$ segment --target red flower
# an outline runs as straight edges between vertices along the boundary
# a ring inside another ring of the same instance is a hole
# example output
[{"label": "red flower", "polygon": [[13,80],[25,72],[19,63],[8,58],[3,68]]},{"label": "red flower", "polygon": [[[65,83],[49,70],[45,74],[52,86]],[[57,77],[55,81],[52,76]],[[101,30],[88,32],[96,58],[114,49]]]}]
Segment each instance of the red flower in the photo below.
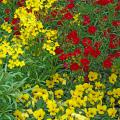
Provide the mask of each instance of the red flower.
[{"label": "red flower", "polygon": [[101,53],[101,51],[97,49],[91,51],[91,55],[95,58],[97,58]]},{"label": "red flower", "polygon": [[77,71],[79,69],[79,65],[76,63],[72,63],[70,66],[71,71]]},{"label": "red flower", "polygon": [[19,21],[19,19],[17,18],[13,18],[12,23],[12,25],[17,24]]},{"label": "red flower", "polygon": [[69,20],[73,18],[73,15],[69,12],[65,14],[64,17],[65,19]]},{"label": "red flower", "polygon": [[57,23],[57,25],[62,25],[62,21],[59,20]]},{"label": "red flower", "polygon": [[76,38],[73,38],[72,42],[74,43],[72,44],[76,44],[74,45],[79,44],[80,40],[78,37],[74,37]]},{"label": "red flower", "polygon": [[83,38],[82,43],[84,47],[90,46],[92,43],[91,39],[89,38]]},{"label": "red flower", "polygon": [[84,15],[83,17],[84,21],[83,20],[83,25],[89,25],[90,23],[90,17],[88,15]]},{"label": "red flower", "polygon": [[67,59],[69,57],[67,55],[63,53],[63,54],[59,56],[59,59],[63,61]]},{"label": "red flower", "polygon": [[72,51],[71,53],[70,51],[67,55],[67,57],[72,57],[73,55]]},{"label": "red flower", "polygon": [[114,0],[96,0],[96,3],[103,6],[107,5],[114,2],[112,1]]},{"label": "red flower", "polygon": [[88,33],[93,34],[96,32],[97,28],[94,26],[90,26],[88,29]]},{"label": "red flower", "polygon": [[5,22],[7,22],[11,19],[9,17],[5,17],[7,18],[4,18]]},{"label": "red flower", "polygon": [[70,9],[74,8],[74,4],[72,3],[71,3],[67,5],[67,8]]},{"label": "red flower", "polygon": [[113,22],[112,20],[112,25],[116,27],[119,26],[120,26],[120,20],[114,20]]},{"label": "red flower", "polygon": [[73,53],[74,56],[80,55],[81,51],[79,48],[76,48]]},{"label": "red flower", "polygon": [[60,54],[64,52],[63,51],[60,47],[57,47],[55,51],[56,54]]},{"label": "red flower", "polygon": [[76,30],[72,30],[68,35],[67,38],[69,39],[73,39],[77,37],[77,31]]},{"label": "red flower", "polygon": [[104,59],[103,66],[105,68],[110,68],[112,65],[112,61],[108,59],[106,59],[105,61]]},{"label": "red flower", "polygon": [[79,61],[81,62],[83,66],[89,66],[90,62],[87,58],[83,58]]},{"label": "red flower", "polygon": [[89,46],[85,48],[84,49],[84,56],[88,56],[93,50],[94,49],[90,46]]},{"label": "red flower", "polygon": [[8,7],[6,10],[5,8],[5,13],[8,14],[10,14],[10,9]]}]

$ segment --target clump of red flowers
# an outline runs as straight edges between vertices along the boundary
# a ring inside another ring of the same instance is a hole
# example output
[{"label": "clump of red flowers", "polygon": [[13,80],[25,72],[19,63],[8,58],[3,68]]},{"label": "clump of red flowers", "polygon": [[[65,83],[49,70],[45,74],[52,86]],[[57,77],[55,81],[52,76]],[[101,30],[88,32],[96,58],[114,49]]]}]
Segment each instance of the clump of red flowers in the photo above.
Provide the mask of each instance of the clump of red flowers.
[{"label": "clump of red flowers", "polygon": [[114,0],[96,0],[96,4],[103,6],[107,5],[114,2],[112,1]]},{"label": "clump of red flowers", "polygon": [[92,25],[93,26],[89,26],[88,29],[88,33],[90,34],[94,34],[97,30],[97,28],[96,27]]}]

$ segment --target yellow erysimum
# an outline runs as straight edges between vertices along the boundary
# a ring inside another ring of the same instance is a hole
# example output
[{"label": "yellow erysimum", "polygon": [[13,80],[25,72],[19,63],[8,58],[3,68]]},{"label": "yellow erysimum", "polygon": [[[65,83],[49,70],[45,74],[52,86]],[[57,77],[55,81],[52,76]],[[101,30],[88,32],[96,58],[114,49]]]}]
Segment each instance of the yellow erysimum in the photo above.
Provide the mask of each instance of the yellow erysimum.
[{"label": "yellow erysimum", "polygon": [[107,111],[109,116],[113,118],[114,118],[117,112],[118,111],[114,108],[109,108]]},{"label": "yellow erysimum", "polygon": [[13,32],[12,31],[11,26],[12,28],[11,24],[7,23],[9,22],[4,22],[0,27],[4,30],[9,33]]},{"label": "yellow erysimum", "polygon": [[45,115],[45,111],[42,109],[38,109],[40,110],[37,110],[33,112],[33,116],[38,120],[43,120]]},{"label": "yellow erysimum", "polygon": [[98,77],[98,73],[96,72],[94,72],[90,71],[88,75],[89,80],[91,81],[95,81]]},{"label": "yellow erysimum", "polygon": [[115,83],[117,79],[117,75],[114,73],[112,73],[110,77],[109,75],[109,82],[113,84]]}]

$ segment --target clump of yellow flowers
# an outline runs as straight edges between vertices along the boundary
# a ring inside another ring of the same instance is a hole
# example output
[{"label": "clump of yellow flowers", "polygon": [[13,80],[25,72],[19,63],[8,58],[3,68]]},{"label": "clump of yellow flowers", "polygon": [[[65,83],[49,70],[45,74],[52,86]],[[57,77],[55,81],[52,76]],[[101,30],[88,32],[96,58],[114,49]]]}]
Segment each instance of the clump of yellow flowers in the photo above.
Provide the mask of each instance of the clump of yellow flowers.
[{"label": "clump of yellow flowers", "polygon": [[[0,50],[0,65],[1,65],[6,61],[9,68],[12,69],[16,67],[22,67],[25,65],[25,61],[23,59],[24,54],[26,50],[28,50],[33,44],[34,46],[34,41],[38,36],[40,34],[44,34],[45,43],[43,45],[43,49],[46,49],[50,54],[55,55],[54,49],[55,50],[59,45],[57,41],[56,42],[57,36],[57,32],[56,30],[48,29],[44,28],[44,26],[42,22],[43,21],[42,19],[44,18],[38,18],[37,14],[36,16],[36,11],[39,15],[44,13],[42,12],[44,11],[45,16],[47,13],[49,8],[53,6],[51,5],[58,0],[26,0],[25,2],[25,6],[23,7],[19,7],[15,10],[13,19],[19,19],[19,23],[17,23],[19,27],[19,35],[13,34],[12,26],[13,25],[7,22],[2,23],[2,24],[0,27],[2,30],[8,33],[7,38],[8,39],[3,38],[1,39]],[[7,0],[3,0],[2,3],[7,3]],[[12,35],[12,39],[8,37]],[[4,59],[7,59],[7,62],[6,60]]]},{"label": "clump of yellow flowers", "polygon": [[[120,88],[113,88],[113,90],[106,89],[107,85],[102,82],[101,81],[102,75],[99,79],[98,77],[99,73],[93,71],[88,74],[89,79],[91,79],[91,76],[94,77],[90,83],[84,83],[83,80],[76,79],[76,81],[73,86],[73,80],[71,80],[69,76],[66,73],[62,74],[57,73],[51,76],[49,80],[46,80],[46,84],[45,86],[41,86],[37,85],[32,87],[32,92],[28,93],[23,93],[17,100],[18,104],[22,103],[23,105],[23,111],[19,110],[15,110],[14,114],[18,120],[21,119],[25,120],[29,119],[34,118],[37,120],[87,120],[91,120],[97,116],[101,116],[102,115],[103,117],[107,115],[109,120],[109,118],[113,118],[117,119],[119,116],[118,117],[119,112],[117,108],[116,109],[116,105],[120,105]],[[94,78],[98,80],[93,82]],[[28,88],[31,88],[30,84]],[[25,86],[24,89],[25,91]],[[20,117],[22,116],[23,118]]]}]

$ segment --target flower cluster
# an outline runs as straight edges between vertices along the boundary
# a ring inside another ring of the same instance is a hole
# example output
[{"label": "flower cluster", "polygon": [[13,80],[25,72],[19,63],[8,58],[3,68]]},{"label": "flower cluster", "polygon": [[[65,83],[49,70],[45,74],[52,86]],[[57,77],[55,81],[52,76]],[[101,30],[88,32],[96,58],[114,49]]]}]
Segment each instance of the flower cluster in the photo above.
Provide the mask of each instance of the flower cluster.
[{"label": "flower cluster", "polygon": [[[37,120],[41,119],[54,120],[52,119],[59,120],[63,120],[67,119],[74,120],[74,118],[79,119],[85,120],[89,120],[96,117],[97,116],[106,116],[106,115],[112,118],[117,118],[119,115],[119,110],[118,110],[120,103],[120,88],[114,88],[110,91],[110,87],[112,83],[108,80],[108,82],[106,85],[103,81],[102,76],[101,74],[96,72],[90,71],[88,75],[89,83],[84,83],[84,79],[86,79],[82,76],[80,77],[75,79],[74,82],[74,87],[68,86],[68,84],[73,84],[72,82],[73,82],[68,75],[64,73],[64,74],[61,75],[57,73],[55,75],[51,76],[50,80],[46,80],[46,85],[43,87],[37,86],[39,85],[34,86],[31,92],[29,93],[23,93],[17,100],[17,101],[21,106],[23,103],[22,111],[18,110],[17,109],[14,113],[17,119],[23,119],[27,120],[29,118],[36,118]],[[120,79],[120,78],[117,74],[113,73],[112,73],[110,77],[108,79],[116,79],[116,78]],[[29,85],[28,88],[30,87]],[[107,92],[107,97],[106,95]]]}]

